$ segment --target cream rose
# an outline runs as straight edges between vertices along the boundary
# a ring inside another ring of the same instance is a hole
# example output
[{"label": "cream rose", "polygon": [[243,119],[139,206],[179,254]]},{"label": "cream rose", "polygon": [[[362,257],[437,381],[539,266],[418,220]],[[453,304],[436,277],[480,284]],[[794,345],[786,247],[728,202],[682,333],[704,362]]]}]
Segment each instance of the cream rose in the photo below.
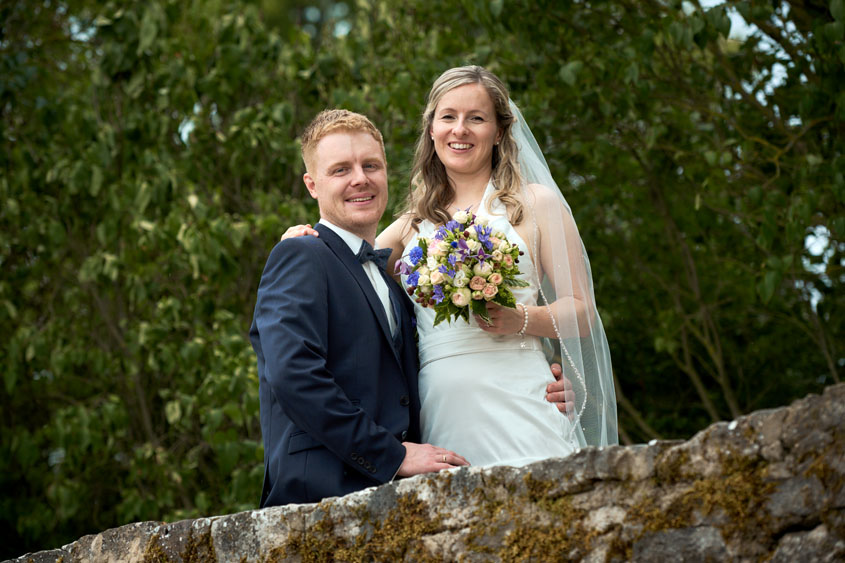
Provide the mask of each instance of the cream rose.
[{"label": "cream rose", "polygon": [[477,240],[473,239],[469,239],[466,241],[467,247],[468,247],[470,251],[475,252],[478,250],[481,245],[481,243]]},{"label": "cream rose", "polygon": [[471,293],[469,289],[465,288],[457,288],[450,298],[453,304],[459,307],[466,307],[469,303],[471,299]]},{"label": "cream rose", "polygon": [[492,265],[488,262],[478,262],[473,268],[473,273],[486,279],[493,271]]},{"label": "cream rose", "polygon": [[493,272],[487,279],[488,282],[497,286],[501,284],[503,281],[503,275],[497,272]]},{"label": "cream rose", "polygon": [[475,222],[477,225],[482,226],[487,226],[489,223],[489,219],[485,217],[476,217]]},{"label": "cream rose", "polygon": [[430,284],[431,282],[430,276],[427,274],[423,274],[419,276],[418,281],[418,286],[425,286]]},{"label": "cream rose", "polygon": [[429,255],[426,262],[426,266],[432,271],[436,270],[438,266],[438,262],[435,256]]},{"label": "cream rose", "polygon": [[471,296],[473,300],[481,300],[483,299],[483,295],[482,291],[478,290],[474,291],[472,291]]},{"label": "cream rose", "polygon": [[438,270],[436,270],[431,272],[430,278],[431,282],[436,285],[442,284],[446,280],[446,276]]},{"label": "cream rose", "polygon": [[470,239],[477,240],[478,236],[477,229],[473,226],[469,226],[465,231],[465,235]]},{"label": "cream rose", "polygon": [[497,262],[501,262],[503,258],[503,253],[499,250],[494,250],[491,255],[492,259]]}]

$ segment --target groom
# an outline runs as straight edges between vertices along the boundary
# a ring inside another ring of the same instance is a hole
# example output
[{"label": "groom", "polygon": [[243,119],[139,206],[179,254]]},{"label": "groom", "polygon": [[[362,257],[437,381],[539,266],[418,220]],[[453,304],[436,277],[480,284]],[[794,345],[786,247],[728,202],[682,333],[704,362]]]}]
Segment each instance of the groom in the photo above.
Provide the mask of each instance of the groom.
[{"label": "groom", "polygon": [[313,502],[384,483],[394,478],[469,464],[456,452],[420,443],[417,356],[412,319],[412,304],[384,271],[385,253],[372,250],[379,221],[386,207],[388,194],[384,147],[381,133],[365,116],[342,110],[327,110],[317,115],[302,135],[302,151],[307,171],[303,180],[320,208],[319,238],[303,237],[282,241],[272,250],[261,278],[250,338],[258,359],[261,428],[265,451],[265,474],[260,506]]}]

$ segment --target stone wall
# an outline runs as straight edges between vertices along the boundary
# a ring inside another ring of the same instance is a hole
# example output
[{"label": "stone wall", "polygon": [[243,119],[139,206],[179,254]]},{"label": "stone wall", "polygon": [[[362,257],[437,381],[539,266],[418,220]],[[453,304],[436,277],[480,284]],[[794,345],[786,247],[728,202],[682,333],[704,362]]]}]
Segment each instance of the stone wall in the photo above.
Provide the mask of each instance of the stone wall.
[{"label": "stone wall", "polygon": [[671,561],[845,561],[845,387],[844,383],[783,408],[757,412],[730,423],[717,423],[685,442],[655,442],[641,446],[587,449],[565,459],[547,460],[522,468],[461,469],[430,476],[422,476],[310,505],[294,505],[172,523],[148,522],[132,524],[85,537],[60,549],[24,556],[17,562],[135,561],[174,562],[213,561],[518,561],[522,560]]}]

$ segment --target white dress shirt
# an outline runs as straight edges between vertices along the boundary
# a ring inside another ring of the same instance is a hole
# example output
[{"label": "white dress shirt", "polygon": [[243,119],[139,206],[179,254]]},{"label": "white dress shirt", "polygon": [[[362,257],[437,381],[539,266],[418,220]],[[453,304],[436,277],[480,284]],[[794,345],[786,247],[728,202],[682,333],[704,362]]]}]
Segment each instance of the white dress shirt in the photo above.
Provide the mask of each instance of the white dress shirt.
[{"label": "white dress shirt", "polygon": [[[388,320],[391,335],[395,335],[397,322],[394,316],[393,308],[390,299],[389,289],[384,278],[379,272],[379,268],[372,260],[362,264],[364,271],[371,283],[383,306]],[[340,237],[349,247],[356,256],[359,252],[364,239],[329,222],[322,218],[318,222],[327,227]]]}]

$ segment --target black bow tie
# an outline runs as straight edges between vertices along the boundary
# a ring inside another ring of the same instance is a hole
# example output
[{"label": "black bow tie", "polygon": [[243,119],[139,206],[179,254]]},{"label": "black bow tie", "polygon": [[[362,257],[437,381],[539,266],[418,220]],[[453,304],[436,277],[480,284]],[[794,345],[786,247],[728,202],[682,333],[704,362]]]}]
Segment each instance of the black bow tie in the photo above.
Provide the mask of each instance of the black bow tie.
[{"label": "black bow tie", "polygon": [[367,241],[363,241],[357,257],[361,264],[371,261],[384,270],[386,270],[387,262],[392,250],[391,248],[381,249],[374,249]]}]

